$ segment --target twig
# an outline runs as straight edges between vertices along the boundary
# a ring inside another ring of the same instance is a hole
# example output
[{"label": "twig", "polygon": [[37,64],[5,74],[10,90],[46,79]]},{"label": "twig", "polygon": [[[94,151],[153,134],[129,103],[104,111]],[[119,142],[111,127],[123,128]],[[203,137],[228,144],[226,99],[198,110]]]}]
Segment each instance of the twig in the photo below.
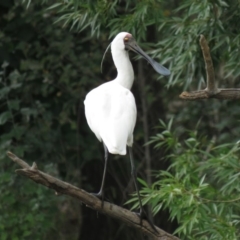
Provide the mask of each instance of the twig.
[{"label": "twig", "polygon": [[57,194],[63,194],[68,195],[77,199],[84,203],[88,207],[92,208],[92,209],[109,216],[115,218],[140,231],[144,234],[151,237],[155,240],[178,240],[179,238],[167,233],[161,229],[156,226],[155,227],[158,233],[155,232],[147,221],[143,220],[141,226],[139,217],[134,213],[128,210],[108,202],[104,201],[103,208],[102,205],[102,201],[93,195],[68,183],[64,182],[45,173],[38,170],[37,166],[34,162],[32,168],[24,161],[9,151],[7,154],[12,160],[23,168],[16,170],[17,173],[24,176],[29,178],[35,182],[43,185],[51,189],[55,190]]},{"label": "twig", "polygon": [[207,78],[207,88],[203,90],[196,91],[190,92],[185,92],[181,93],[179,97],[183,99],[189,100],[206,99],[210,98],[225,99],[240,99],[240,90],[239,88],[229,89],[218,89],[215,81],[215,77],[213,65],[209,49],[209,47],[205,38],[203,35],[200,35],[200,43],[205,63],[206,74]]}]

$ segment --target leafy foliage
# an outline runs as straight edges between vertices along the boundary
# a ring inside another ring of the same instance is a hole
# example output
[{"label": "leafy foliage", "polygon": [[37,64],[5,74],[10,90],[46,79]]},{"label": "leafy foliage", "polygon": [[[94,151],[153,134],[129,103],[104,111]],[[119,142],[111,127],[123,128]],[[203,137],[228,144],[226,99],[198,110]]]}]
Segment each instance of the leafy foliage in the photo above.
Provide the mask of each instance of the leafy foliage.
[{"label": "leafy foliage", "polygon": [[[88,137],[83,141],[79,139],[77,132],[77,111],[79,107],[79,96],[82,100],[85,93],[84,87],[91,85],[91,81],[94,70],[85,69],[87,65],[99,70],[94,64],[88,65],[87,60],[90,56],[86,53],[81,55],[82,63],[78,66],[77,62],[86,38],[82,38],[74,43],[72,34],[68,34],[58,27],[53,31],[53,20],[50,16],[39,14],[40,10],[37,5],[30,5],[27,12],[20,3],[2,10],[6,13],[2,16],[0,40],[0,59],[1,63],[0,76],[0,104],[1,108],[0,117],[0,200],[1,224],[0,239],[45,239],[60,235],[59,231],[55,231],[56,221],[60,227],[63,213],[62,207],[64,198],[57,199],[52,192],[23,179],[14,174],[15,167],[6,156],[6,152],[10,150],[19,156],[31,161],[36,161],[40,169],[46,170],[56,176],[76,183],[80,180],[73,174],[79,175],[72,170],[85,162],[79,163],[78,146],[88,144]],[[68,160],[73,163],[66,168]],[[90,147],[89,158],[93,155]],[[47,236],[52,232],[53,236]],[[59,218],[56,218],[58,212]]]},{"label": "leafy foliage", "polygon": [[84,1],[68,0],[53,4],[49,9],[55,9],[59,15],[56,21],[63,22],[63,26],[70,25],[70,29],[75,29],[81,31],[87,27],[91,27],[91,35],[95,35],[99,36],[102,28],[106,28],[110,31],[109,38],[123,30],[131,32],[138,39],[146,39],[147,28],[152,27],[157,28],[158,41],[155,48],[151,53],[156,57],[159,57],[163,63],[169,62],[170,68],[172,72],[167,85],[169,87],[180,83],[186,89],[192,81],[197,79],[199,87],[204,84],[203,65],[201,54],[197,40],[200,34],[204,34],[209,40],[213,55],[215,65],[220,66],[223,64],[220,79],[234,79],[239,78],[240,73],[238,60],[240,56],[238,51],[240,44],[240,38],[237,29],[236,23],[239,19],[239,11],[240,7],[238,1],[231,2],[231,4],[224,0],[214,1],[207,0],[199,1],[185,0],[177,3],[175,9],[172,4],[167,4],[162,0],[126,1],[122,2],[116,1]]},{"label": "leafy foliage", "polygon": [[[202,137],[198,136],[197,131],[190,131],[187,139],[181,142],[177,139],[176,133],[171,131],[172,119],[167,125],[162,121],[160,121],[162,132],[152,139],[151,143],[154,143],[156,148],[164,147],[167,151],[165,158],[172,162],[166,171],[162,170],[155,174],[156,181],[150,187],[141,181],[143,188],[141,192],[144,204],[150,204],[155,215],[162,209],[168,209],[170,213],[170,220],[176,219],[180,225],[175,232],[179,234],[184,239],[238,239],[240,234],[239,230],[240,218],[239,206],[240,196],[239,192],[240,186],[239,164],[240,148],[239,142],[232,144],[215,145],[213,142],[207,142]],[[133,198],[130,202],[136,201],[134,208],[138,205],[137,198]]]}]

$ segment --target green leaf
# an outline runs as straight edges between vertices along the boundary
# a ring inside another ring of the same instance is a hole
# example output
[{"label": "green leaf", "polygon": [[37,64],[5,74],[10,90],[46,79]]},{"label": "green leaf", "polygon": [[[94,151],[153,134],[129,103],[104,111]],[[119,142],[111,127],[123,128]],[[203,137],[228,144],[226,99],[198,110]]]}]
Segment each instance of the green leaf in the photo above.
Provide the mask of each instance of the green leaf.
[{"label": "green leaf", "polygon": [[137,179],[143,186],[148,187],[148,186],[147,182],[142,179],[138,178]]},{"label": "green leaf", "polygon": [[19,110],[20,101],[18,100],[11,100],[7,102],[10,109],[17,110]]},{"label": "green leaf", "polygon": [[11,112],[9,111],[7,111],[0,114],[0,125],[4,125],[10,118],[11,120]]}]

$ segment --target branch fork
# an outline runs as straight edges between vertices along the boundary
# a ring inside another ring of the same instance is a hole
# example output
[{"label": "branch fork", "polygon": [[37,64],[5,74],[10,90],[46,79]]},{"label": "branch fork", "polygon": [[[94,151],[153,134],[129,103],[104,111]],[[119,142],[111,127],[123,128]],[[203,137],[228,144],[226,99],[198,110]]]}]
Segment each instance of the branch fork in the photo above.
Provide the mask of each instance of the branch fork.
[{"label": "branch fork", "polygon": [[205,66],[207,79],[207,88],[203,90],[196,91],[190,92],[185,92],[181,93],[179,97],[182,99],[190,100],[205,99],[211,98],[224,99],[240,99],[240,89],[236,88],[221,89],[217,87],[217,85],[215,79],[215,75],[211,56],[208,44],[204,36],[200,34],[200,45],[202,50],[203,56],[205,62]]}]

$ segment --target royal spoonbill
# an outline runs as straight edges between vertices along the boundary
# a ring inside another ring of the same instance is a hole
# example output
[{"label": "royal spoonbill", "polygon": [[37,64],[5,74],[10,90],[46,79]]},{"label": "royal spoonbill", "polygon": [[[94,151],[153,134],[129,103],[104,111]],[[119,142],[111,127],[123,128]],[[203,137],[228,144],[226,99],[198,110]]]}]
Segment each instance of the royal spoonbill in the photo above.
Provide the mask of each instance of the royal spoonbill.
[{"label": "royal spoonbill", "polygon": [[139,54],[147,60],[158,73],[166,76],[170,75],[170,71],[150,58],[138,45],[130,33],[124,32],[120,32],[111,43],[111,49],[113,60],[117,70],[117,77],[111,81],[103,84],[92,90],[88,93],[84,102],[85,106],[85,113],[88,125],[99,141],[103,143],[105,154],[105,161],[102,181],[100,191],[95,195],[102,198],[103,202],[104,194],[104,186],[108,157],[108,153],[114,154],[125,155],[127,146],[129,151],[131,167],[131,172],[138,197],[140,209],[140,216],[142,216],[143,211],[136,178],[136,173],[134,164],[132,151],[133,139],[133,133],[136,121],[137,111],[134,96],[130,90],[134,80],[134,74],[132,65],[129,59],[128,51],[131,50]]}]

